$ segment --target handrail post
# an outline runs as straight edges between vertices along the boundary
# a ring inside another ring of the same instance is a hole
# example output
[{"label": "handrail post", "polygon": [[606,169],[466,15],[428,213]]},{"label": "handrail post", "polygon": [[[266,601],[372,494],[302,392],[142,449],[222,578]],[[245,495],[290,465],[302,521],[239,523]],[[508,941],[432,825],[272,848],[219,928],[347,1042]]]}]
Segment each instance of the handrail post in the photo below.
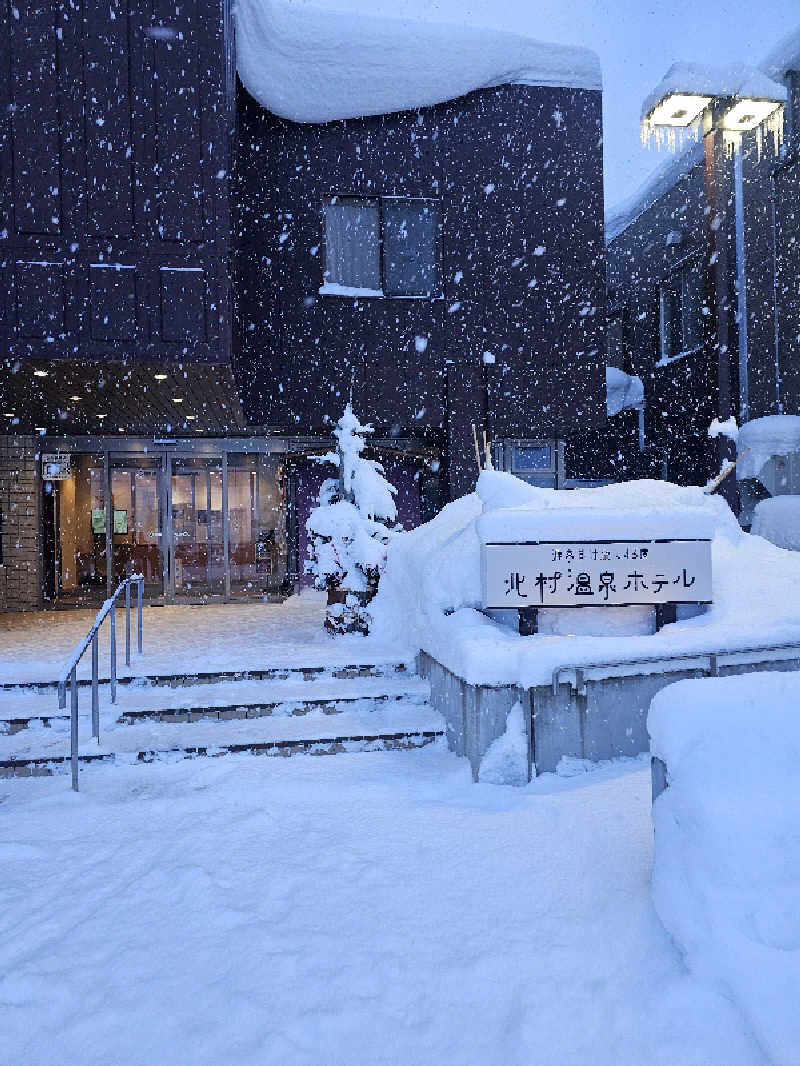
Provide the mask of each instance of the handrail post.
[{"label": "handrail post", "polygon": [[99,642],[98,631],[95,631],[92,637],[92,690],[91,694],[92,700],[91,708],[92,728],[92,734],[99,744]]},{"label": "handrail post", "polygon": [[71,748],[71,762],[72,788],[76,793],[79,789],[78,774],[78,706],[77,667],[73,666],[70,676],[71,718],[70,726]]},{"label": "handrail post", "polygon": [[64,679],[58,681],[58,705],[59,709],[64,709],[66,706],[66,683]]},{"label": "handrail post", "polygon": [[137,636],[138,654],[142,655],[143,645],[143,598],[144,576],[140,575],[137,592],[138,620],[138,629]]},{"label": "handrail post", "polygon": [[125,634],[125,661],[126,667],[130,667],[130,603],[130,579],[126,579],[125,590],[126,631]]},{"label": "handrail post", "polygon": [[116,672],[116,625],[115,602],[112,598],[110,613],[110,623],[111,627],[110,634],[111,643],[110,650],[110,680],[111,702],[113,705],[116,701],[116,685],[117,681]]}]

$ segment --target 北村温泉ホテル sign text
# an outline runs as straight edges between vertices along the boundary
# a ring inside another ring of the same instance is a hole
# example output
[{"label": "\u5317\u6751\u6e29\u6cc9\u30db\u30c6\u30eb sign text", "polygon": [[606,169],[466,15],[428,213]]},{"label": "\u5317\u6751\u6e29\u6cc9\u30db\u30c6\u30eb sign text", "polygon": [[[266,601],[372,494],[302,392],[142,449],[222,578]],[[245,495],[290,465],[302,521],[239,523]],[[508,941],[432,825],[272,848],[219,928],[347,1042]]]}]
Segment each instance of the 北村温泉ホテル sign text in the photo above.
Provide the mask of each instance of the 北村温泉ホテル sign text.
[{"label": "\u5317\u6751\u6e29\u6cc9\u30db\u30c6\u30eb sign text", "polygon": [[710,603],[712,599],[711,574],[711,541],[694,540],[673,540],[584,542],[546,542],[511,544],[486,543],[483,550],[483,583],[484,605],[488,608],[612,606],[673,603]]}]

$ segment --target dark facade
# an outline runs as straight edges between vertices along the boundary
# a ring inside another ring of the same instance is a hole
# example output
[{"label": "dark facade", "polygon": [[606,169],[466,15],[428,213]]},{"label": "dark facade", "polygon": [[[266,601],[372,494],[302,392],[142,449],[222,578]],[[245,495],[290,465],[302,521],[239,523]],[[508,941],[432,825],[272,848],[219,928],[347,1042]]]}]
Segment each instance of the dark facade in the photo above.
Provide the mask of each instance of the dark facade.
[{"label": "dark facade", "polygon": [[[510,466],[530,461],[534,480],[563,483],[571,438],[603,425],[604,269],[600,92],[507,85],[419,111],[320,125],[296,125],[264,111],[237,85],[229,0],[75,6],[66,0],[28,0],[0,9],[0,30],[9,44],[0,58],[0,395],[3,441],[0,475],[0,610],[93,601],[132,569],[144,571],[152,599],[280,595],[302,571],[301,532],[313,466],[347,400],[376,428],[374,448],[402,485],[404,519],[413,524],[474,485],[473,422]],[[436,291],[422,298],[321,296],[325,247],[322,204],[341,195],[429,200],[439,218]]]},{"label": "dark facade", "polygon": [[[739,150],[710,159],[701,142],[677,160],[619,217],[610,221],[607,253],[609,362],[641,377],[645,383],[647,447],[641,469],[685,484],[702,484],[719,471],[719,454],[707,435],[709,425],[722,411],[720,391],[729,381],[730,399],[728,410],[740,424],[769,414],[800,414],[800,172],[800,78],[791,70],[784,72],[790,92],[785,118],[785,140],[779,150],[768,132],[759,143],[756,132],[744,134]],[[682,302],[676,293],[683,284],[684,343],[676,344],[666,332]],[[728,323],[727,345],[720,343],[714,300],[718,292]],[[711,195],[716,195],[719,208],[708,209]],[[623,448],[627,439],[623,431],[615,436]],[[727,262],[719,272],[720,251]]]},{"label": "dark facade", "polygon": [[[508,438],[562,439],[604,420],[602,181],[600,92],[507,85],[419,111],[316,125],[298,125],[269,114],[240,89],[235,194],[237,327],[235,367],[248,420],[284,433],[327,434],[351,394],[355,409],[374,423],[379,437],[428,444],[444,459],[445,499],[472,489],[475,471],[472,422],[495,442]],[[427,198],[439,205],[441,216],[441,291],[431,298],[348,297],[322,294],[325,242],[323,203],[336,196]]]}]

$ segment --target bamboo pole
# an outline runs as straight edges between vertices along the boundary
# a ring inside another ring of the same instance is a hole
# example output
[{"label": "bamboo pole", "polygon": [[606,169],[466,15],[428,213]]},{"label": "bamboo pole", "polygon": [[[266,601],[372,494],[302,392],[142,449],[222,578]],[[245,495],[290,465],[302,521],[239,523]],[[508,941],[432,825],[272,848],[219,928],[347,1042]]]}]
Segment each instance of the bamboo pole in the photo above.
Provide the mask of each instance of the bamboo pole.
[{"label": "bamboo pole", "polygon": [[745,450],[738,456],[736,460],[730,463],[705,490],[705,494],[712,495],[721,484],[735,469],[738,463],[751,449],[746,447]]}]

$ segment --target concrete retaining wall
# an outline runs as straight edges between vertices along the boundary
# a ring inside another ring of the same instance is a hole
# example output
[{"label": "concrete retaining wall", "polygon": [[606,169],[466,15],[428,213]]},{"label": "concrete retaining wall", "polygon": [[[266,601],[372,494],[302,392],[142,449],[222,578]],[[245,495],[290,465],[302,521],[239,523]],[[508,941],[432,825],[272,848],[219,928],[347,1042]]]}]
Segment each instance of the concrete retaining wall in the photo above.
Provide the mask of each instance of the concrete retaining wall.
[{"label": "concrete retaining wall", "polygon": [[[495,687],[469,684],[424,652],[420,653],[418,667],[420,674],[431,682],[431,705],[444,716],[449,749],[469,759],[474,780],[478,780],[481,761],[492,742],[505,731],[508,714],[518,700],[522,705],[528,733],[529,775],[555,771],[563,755],[597,761],[623,756],[634,756],[650,750],[646,722],[651,699],[664,687],[679,680],[709,676],[707,669],[680,661],[665,664],[661,673],[645,672],[586,680],[580,693],[571,683],[560,683],[555,693],[551,685],[535,687],[527,690],[512,685]],[[720,665],[719,675],[737,674],[768,670],[800,670],[800,654],[796,657]]]}]

